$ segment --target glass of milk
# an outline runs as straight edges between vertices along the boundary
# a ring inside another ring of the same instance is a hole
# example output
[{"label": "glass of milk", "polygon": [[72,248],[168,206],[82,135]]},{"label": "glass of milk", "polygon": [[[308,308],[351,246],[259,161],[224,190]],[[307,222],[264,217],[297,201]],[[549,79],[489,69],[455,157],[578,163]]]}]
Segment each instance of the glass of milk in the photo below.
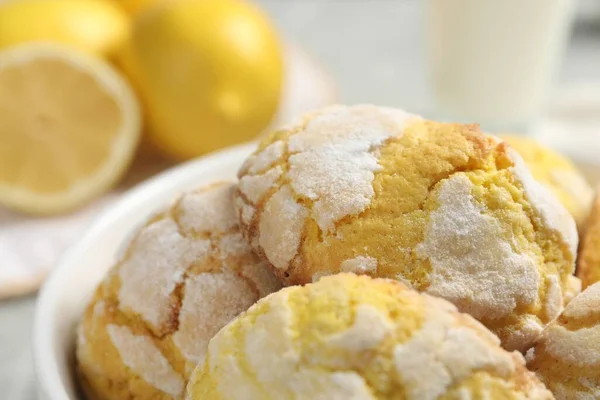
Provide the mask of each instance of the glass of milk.
[{"label": "glass of milk", "polygon": [[432,86],[438,117],[463,122],[478,122],[486,129],[494,131],[527,131],[541,112],[550,90],[552,82],[569,37],[574,5],[574,0],[427,0],[425,13],[427,28],[428,53],[432,76]]}]

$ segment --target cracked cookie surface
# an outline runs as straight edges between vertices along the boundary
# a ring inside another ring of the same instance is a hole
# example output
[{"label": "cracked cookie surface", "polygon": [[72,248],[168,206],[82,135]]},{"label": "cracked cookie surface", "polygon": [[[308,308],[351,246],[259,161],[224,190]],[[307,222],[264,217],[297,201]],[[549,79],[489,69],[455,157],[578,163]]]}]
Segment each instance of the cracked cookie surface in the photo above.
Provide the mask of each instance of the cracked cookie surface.
[{"label": "cracked cookie surface", "polygon": [[431,122],[397,109],[364,105],[360,106],[334,106],[309,114],[265,139],[240,169],[236,205],[244,234],[253,248],[287,284],[304,284],[341,271],[397,279],[419,290],[450,300],[462,311],[472,314],[500,337],[505,348],[526,350],[546,324],[558,316],[563,307],[573,271],[578,238],[573,218],[550,192],[533,178],[519,154],[499,139],[482,133],[478,126]]},{"label": "cracked cookie surface", "polygon": [[535,179],[552,191],[574,218],[580,233],[583,233],[592,203],[593,191],[583,175],[569,159],[535,140],[527,137],[511,135],[503,135],[502,139],[509,143],[521,156],[527,165]]},{"label": "cracked cookie surface", "polygon": [[558,400],[583,400],[600,398],[600,282],[589,287],[571,301],[558,319],[547,326],[533,348],[529,350],[526,356],[528,368],[536,373],[552,392]]},{"label": "cracked cookie surface", "polygon": [[262,297],[280,288],[281,282],[251,251],[241,234],[234,211],[233,200],[235,185],[228,183],[218,183],[183,195],[167,210],[153,217],[135,236],[121,259],[99,286],[78,327],[76,356],[78,369],[84,389],[94,398],[105,400],[116,399],[182,399],[186,382],[195,365],[204,359],[209,339],[223,326]]},{"label": "cracked cookie surface", "polygon": [[517,352],[510,353],[502,349],[498,338],[470,316],[459,313],[451,303],[413,290],[396,281],[342,273],[335,276],[325,277],[313,284],[285,288],[263,299],[223,329],[211,340],[205,362],[194,370],[187,389],[187,400],[321,400],[347,400],[404,399],[408,400],[467,399],[552,399],[551,395],[525,366],[523,356]]}]

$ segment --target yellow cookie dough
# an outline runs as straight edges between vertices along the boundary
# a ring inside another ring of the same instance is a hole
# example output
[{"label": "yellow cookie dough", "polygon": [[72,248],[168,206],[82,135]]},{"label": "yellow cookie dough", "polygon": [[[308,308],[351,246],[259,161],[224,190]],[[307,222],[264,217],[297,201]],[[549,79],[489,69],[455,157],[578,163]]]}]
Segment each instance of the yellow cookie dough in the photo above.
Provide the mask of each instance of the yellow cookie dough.
[{"label": "yellow cookie dough", "polygon": [[550,189],[559,199],[565,207],[574,217],[580,232],[582,232],[589,212],[594,192],[581,173],[569,159],[533,139],[521,136],[509,135],[503,135],[502,139],[509,143],[521,156],[531,171],[534,178]]},{"label": "yellow cookie dough", "polygon": [[535,372],[553,393],[558,400],[590,400],[600,398],[600,283],[596,283],[585,290],[569,303],[559,318],[545,329],[535,345],[527,354],[528,367]]},{"label": "yellow cookie dough", "polygon": [[210,342],[206,362],[196,368],[188,385],[188,400],[348,400],[402,399],[411,400],[474,399],[552,399],[551,395],[525,367],[522,355],[516,352],[510,353],[500,348],[498,338],[469,316],[457,312],[455,307],[446,301],[419,293],[396,281],[372,278],[350,274],[339,274],[302,287],[287,288],[265,298],[219,332]]},{"label": "yellow cookie dough", "polygon": [[590,216],[587,222],[587,227],[585,232],[582,237],[579,255],[577,262],[577,274],[582,281],[583,289],[599,281],[600,281],[600,186],[597,191]]},{"label": "yellow cookie dough", "polygon": [[462,311],[473,315],[499,336],[507,349],[526,350],[547,324],[561,313],[574,262],[578,241],[576,226],[571,216],[549,190],[535,180],[516,151],[495,137],[484,135],[476,125],[446,124],[423,120],[400,110],[365,105],[361,106],[334,106],[309,114],[265,139],[239,171],[240,184],[236,204],[244,233],[252,246],[288,284],[303,284],[342,271],[397,279],[427,293],[450,300]]},{"label": "yellow cookie dough", "polygon": [[153,218],[137,234],[117,265],[112,269],[98,288],[78,327],[76,355],[78,371],[84,388],[91,398],[106,400],[117,399],[181,399],[189,376],[195,366],[204,359],[209,340],[220,328],[263,296],[280,288],[280,282],[250,250],[240,233],[233,205],[234,184],[224,183],[206,187],[182,196],[170,209]]}]

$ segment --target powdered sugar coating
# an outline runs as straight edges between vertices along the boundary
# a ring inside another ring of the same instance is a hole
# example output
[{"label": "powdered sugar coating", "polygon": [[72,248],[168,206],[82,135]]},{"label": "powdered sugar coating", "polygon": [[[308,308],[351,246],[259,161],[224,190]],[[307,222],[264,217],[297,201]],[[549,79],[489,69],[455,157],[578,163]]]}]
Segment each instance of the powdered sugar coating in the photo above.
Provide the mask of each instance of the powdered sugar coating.
[{"label": "powdered sugar coating", "polygon": [[260,231],[259,244],[263,248],[267,258],[272,265],[277,268],[283,269],[287,268],[288,264],[297,253],[301,238],[301,234],[304,223],[309,211],[303,206],[297,203],[288,184],[278,190],[268,201],[263,212],[259,226]]},{"label": "powdered sugar coating", "polygon": [[558,400],[596,398],[600,384],[600,282],[589,287],[569,302],[560,317],[545,328],[534,347],[527,355],[528,366],[538,374],[542,379],[553,391]]},{"label": "powdered sugar coating", "polygon": [[[245,225],[251,225],[257,207],[264,207],[255,233],[250,234],[259,236],[258,245],[259,249],[276,268],[286,269],[292,259],[296,256],[305,219],[312,218],[323,231],[333,231],[336,222],[347,216],[360,213],[368,206],[374,195],[373,187],[374,173],[381,169],[377,159],[377,150],[388,138],[401,136],[407,122],[419,118],[403,111],[389,108],[362,105],[352,107],[332,106],[300,119],[284,129],[289,134],[285,140],[277,140],[250,157],[239,171],[240,182],[239,191],[243,199],[235,202],[241,222]],[[265,199],[269,191],[280,182],[285,182],[270,198]],[[308,205],[300,205],[301,198],[309,200]],[[283,219],[278,221],[278,211],[283,211]]]},{"label": "powdered sugar coating", "polygon": [[560,277],[556,275],[549,275],[546,277],[547,285],[547,290],[545,308],[545,312],[548,320],[553,320],[558,317],[563,309],[564,303],[560,281]]},{"label": "powdered sugar coating", "polygon": [[[298,373],[297,367],[300,360],[300,355],[294,347],[289,333],[292,328],[293,312],[287,304],[288,302],[287,292],[282,291],[280,296],[270,302],[271,306],[269,312],[258,316],[254,323],[254,329],[247,332],[243,350],[246,355],[249,367],[253,369],[258,380],[264,382],[273,382]],[[301,378],[298,374],[295,381],[288,382],[291,387],[299,385]],[[225,396],[227,398],[243,398],[232,393]],[[223,380],[222,385],[223,393],[228,393],[224,390],[229,384]],[[218,365],[218,360],[213,358],[214,366]],[[218,352],[213,352],[213,357],[216,357]],[[240,371],[240,375],[245,375],[244,371]],[[243,386],[236,390],[243,390]],[[283,353],[287,357],[282,357]]]},{"label": "powdered sugar coating", "polygon": [[[570,245],[546,223],[530,202],[507,154],[507,145],[498,138],[489,138],[474,125],[448,124],[420,120],[405,113],[377,107],[332,107],[307,115],[261,142],[257,155],[276,140],[285,143],[284,154],[266,169],[250,175],[248,165],[240,171],[240,179],[265,175],[268,171],[280,168],[284,171],[275,185],[250,200],[246,189],[240,187],[238,210],[244,234],[256,253],[275,267],[278,274],[287,284],[304,284],[341,271],[398,279],[421,291],[428,291],[456,302],[460,309],[474,314],[505,341],[525,350],[561,307],[557,291],[546,292],[548,275],[560,276],[561,293],[572,264]],[[438,206],[439,188],[456,175],[472,181],[470,201],[462,205],[469,220],[465,221],[459,212],[441,213]],[[434,230],[430,220],[444,217],[446,213],[446,228]],[[368,265],[357,261],[357,257],[369,257]],[[462,232],[453,231],[453,224],[461,225]],[[465,266],[463,252],[468,253]]]},{"label": "powdered sugar coating", "polygon": [[256,212],[255,207],[248,204],[240,197],[235,198],[235,206],[241,222],[245,225],[250,225],[254,216]]},{"label": "powdered sugar coating", "polygon": [[262,173],[283,157],[286,147],[283,141],[278,140],[274,142],[261,151],[249,157],[244,163],[240,170],[240,173],[253,175]]},{"label": "powdered sugar coating", "polygon": [[228,270],[218,273],[202,273],[186,280],[185,287],[185,296],[182,303],[179,318],[179,330],[173,334],[173,341],[191,363],[192,367],[203,361],[209,340],[225,325],[235,317],[256,302],[258,296],[247,281],[233,272]]},{"label": "powdered sugar coating", "polygon": [[[149,382],[157,390],[151,393],[139,385],[128,385],[131,379],[158,379],[154,374],[164,378],[167,369],[186,372],[180,377],[182,389],[195,364],[203,361],[209,340],[227,323],[262,297],[279,289],[282,284],[264,262],[255,256],[240,232],[234,206],[235,184],[220,183],[183,195],[167,210],[153,217],[147,225],[140,229],[123,259],[107,276],[85,316],[80,329],[81,336],[88,344],[81,341],[78,357],[83,372],[103,371],[101,375],[86,376],[86,380],[94,382],[97,388],[108,382],[109,390],[122,391],[113,394],[119,398],[125,395],[140,398],[160,397],[167,393],[179,399],[181,390],[173,395],[173,384]],[[110,331],[109,337],[115,347],[119,349],[122,360],[102,358],[106,342],[99,339],[102,331]],[[161,353],[150,348],[154,341],[176,351]],[[133,338],[122,332],[140,328],[140,323],[148,328]],[[132,368],[132,376],[123,376],[124,369],[118,367],[119,362]],[[128,354],[135,345],[138,352],[147,354]],[[89,343],[95,347],[90,352]]]},{"label": "powdered sugar coating", "polygon": [[[235,185],[228,184],[215,186],[210,190],[186,194],[175,204],[173,213],[178,219],[165,218],[151,224],[141,231],[132,245],[129,256],[123,263],[119,271],[121,286],[119,293],[120,307],[137,312],[157,332],[161,332],[169,320],[172,308],[171,294],[177,285],[183,282],[183,274],[193,264],[199,263],[211,253],[211,247],[217,245],[219,257],[226,263],[228,257],[239,257],[252,252],[238,230],[233,204]],[[186,236],[190,233],[204,233],[208,235],[205,239]],[[261,263],[255,259],[250,259],[254,263]]]},{"label": "powdered sugar coating", "polygon": [[585,318],[591,316],[595,313],[600,313],[600,284],[594,284],[586,289],[586,290],[572,300],[563,312],[563,315],[568,318]]},{"label": "powdered sugar coating", "polygon": [[577,276],[569,275],[567,279],[567,285],[564,296],[564,301],[565,305],[569,304],[571,300],[581,293],[582,289],[582,282]]},{"label": "powdered sugar coating", "polygon": [[547,227],[556,231],[568,245],[573,261],[577,252],[578,242],[579,239],[575,222],[573,218],[553,194],[544,186],[535,180],[529,171],[520,155],[514,149],[510,148],[506,151],[514,164],[511,170],[516,178],[522,185],[527,199],[542,219]]},{"label": "powdered sugar coating", "polygon": [[533,344],[540,335],[544,328],[537,317],[530,315],[523,315],[520,325],[510,331],[510,332],[503,341],[503,346],[508,349],[525,349]]},{"label": "powdered sugar coating", "polygon": [[394,328],[393,323],[375,307],[365,304],[361,304],[356,307],[355,319],[352,326],[347,330],[331,336],[327,339],[330,346],[336,347],[352,351],[363,351],[376,348],[386,336],[390,334]]},{"label": "powdered sugar coating", "polygon": [[[152,242],[147,242],[148,248],[137,250],[121,268],[121,296],[125,298],[134,297],[145,302],[147,313],[161,312],[165,321],[169,318],[172,307],[169,296],[177,283],[184,283],[184,294],[179,315],[178,331],[173,334],[173,340],[187,359],[195,364],[202,360],[208,341],[221,327],[255,302],[260,297],[253,288],[262,285],[263,295],[279,288],[279,284],[263,263],[253,256],[251,250],[239,231],[233,205],[235,184],[220,184],[205,190],[186,194],[174,205],[172,215],[176,216],[178,224],[169,218],[156,222],[145,229],[138,237],[138,241],[144,242],[145,235],[155,230],[154,225],[166,226],[170,231],[162,230],[152,235],[163,243],[163,248]],[[216,255],[222,264],[221,270],[214,271],[214,267],[209,267],[212,273],[204,272],[182,279],[183,274],[193,263],[196,268],[211,255]],[[136,274],[137,282],[148,288],[148,293],[143,293],[137,288],[126,284],[133,280],[124,278],[126,271]],[[264,269],[263,275],[238,276],[235,271],[239,270],[243,272],[245,268]],[[199,251],[180,251],[177,243],[166,240],[172,236]],[[161,272],[162,286],[155,285],[153,277],[157,272]],[[130,265],[139,255],[144,257],[145,264]],[[181,237],[180,229],[185,235],[194,233],[207,238]],[[169,258],[162,261],[162,257],[181,254],[179,259]],[[253,278],[266,279],[266,282],[258,281]],[[137,312],[143,315],[138,306]]]},{"label": "powdered sugar coating", "polygon": [[108,325],[106,328],[109,335],[124,362],[134,373],[138,375],[150,384],[163,392],[175,397],[181,396],[184,388],[184,379],[172,368],[167,360],[153,343],[151,339],[146,336],[136,335],[132,333],[130,329],[124,326],[112,325]]},{"label": "powdered sugar coating", "polygon": [[377,267],[377,259],[372,257],[364,256],[357,256],[357,257],[343,261],[340,266],[340,270],[343,272],[350,272],[358,274],[372,273],[370,274],[376,273]]},{"label": "powdered sugar coating", "polygon": [[199,192],[193,192],[182,196],[175,210],[179,224],[182,230],[189,233],[196,232],[226,232],[237,228],[238,222],[235,213],[231,211],[234,209],[234,198],[235,186],[230,184],[214,186],[211,190]]},{"label": "powdered sugar coating", "polygon": [[536,300],[540,278],[536,263],[526,254],[520,254],[513,251],[510,244],[502,238],[500,225],[493,217],[484,213],[484,209],[474,201],[471,191],[473,187],[471,182],[465,175],[456,174],[443,182],[437,199],[439,206],[430,216],[430,221],[425,232],[425,240],[416,247],[417,257],[430,260],[432,270],[429,276],[430,285],[426,292],[452,301],[461,311],[467,312],[475,317],[501,318],[509,314],[520,304],[530,304]]},{"label": "powdered sugar coating", "polygon": [[334,108],[325,111],[308,122],[301,133],[289,137],[288,149],[292,154],[289,158],[290,169],[287,175],[294,193],[314,201],[311,215],[323,231],[331,231],[335,223],[345,216],[357,214],[366,208],[374,195],[372,184],[375,172],[381,169],[374,151],[388,138],[401,135],[406,125],[414,116],[399,110],[362,106],[343,108]]},{"label": "powdered sugar coating", "polygon": [[247,197],[249,201],[255,204],[261,200],[268,190],[275,187],[278,180],[283,173],[283,169],[280,165],[274,168],[261,175],[246,175],[241,178],[239,184],[239,190]]},{"label": "powdered sugar coating", "polygon": [[546,340],[546,351],[553,357],[572,364],[600,368],[600,345],[598,344],[599,330],[597,327],[591,328],[584,328],[573,332],[562,326],[556,325],[552,325],[545,330],[543,335]]},{"label": "powdered sugar coating", "polygon": [[355,400],[376,400],[375,396],[362,377],[356,373],[352,372],[336,372],[331,375],[328,383],[331,387],[331,394],[324,394],[323,399],[342,400],[350,399]]},{"label": "powdered sugar coating", "polygon": [[176,223],[168,218],[151,224],[142,231],[134,241],[130,250],[130,256],[124,261],[119,270],[121,285],[119,292],[119,304],[122,309],[130,310],[140,315],[156,333],[162,332],[169,320],[172,308],[172,301],[170,297],[177,284],[181,283],[186,269],[193,263],[207,256],[209,252],[210,244],[209,240],[194,240],[182,236]]},{"label": "powdered sugar coating", "polygon": [[[374,280],[368,277],[349,274],[339,274],[321,279],[318,283],[286,288],[264,299],[218,333],[209,344],[209,353],[205,363],[197,367],[188,386],[188,399],[220,398],[238,400],[285,399],[396,399],[401,392],[407,400],[422,400],[437,399],[446,394],[450,399],[458,391],[466,398],[478,398],[487,392],[485,386],[493,381],[508,388],[503,394],[506,399],[552,399],[550,395],[524,367],[524,360],[520,354],[506,352],[500,346],[497,338],[469,316],[458,314],[455,307],[444,301],[421,294],[393,281]],[[348,320],[348,310],[353,317]],[[465,384],[470,378],[474,382]]]},{"label": "powdered sugar coating", "polygon": [[[514,373],[515,368],[514,361],[509,353],[503,352],[496,347],[490,344],[488,337],[481,337],[479,332],[459,324],[451,315],[432,311],[427,317],[421,328],[408,342],[397,345],[394,349],[394,355],[395,365],[399,378],[407,389],[409,398],[425,400],[435,400],[447,392],[448,388],[463,380],[477,370],[483,369],[490,370],[503,377],[507,377]],[[499,341],[494,337],[492,343],[498,345]]]},{"label": "powdered sugar coating", "polygon": [[233,257],[242,257],[250,252],[251,250],[247,242],[243,239],[243,235],[239,232],[234,233],[226,234],[221,237],[218,244],[219,250],[219,256],[222,261],[227,262],[228,258]]}]

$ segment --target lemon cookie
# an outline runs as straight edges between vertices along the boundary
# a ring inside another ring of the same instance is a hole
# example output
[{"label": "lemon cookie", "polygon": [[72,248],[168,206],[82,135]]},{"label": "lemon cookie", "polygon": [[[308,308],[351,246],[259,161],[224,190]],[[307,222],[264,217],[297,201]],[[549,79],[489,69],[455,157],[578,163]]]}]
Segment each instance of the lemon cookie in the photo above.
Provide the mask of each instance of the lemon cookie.
[{"label": "lemon cookie", "polygon": [[527,354],[528,367],[533,370],[554,394],[558,400],[589,399],[600,399],[600,283],[596,283],[585,290],[569,303],[559,318],[545,329],[533,348]]},{"label": "lemon cookie", "polygon": [[188,385],[188,400],[219,399],[237,400],[290,399],[305,400],[388,399],[426,400],[443,399],[551,399],[551,395],[525,366],[523,356],[517,352],[509,353],[500,347],[498,338],[468,315],[458,313],[455,307],[444,300],[421,294],[396,281],[372,278],[350,274],[339,274],[302,287],[297,286],[284,289],[262,300],[220,331],[211,341],[205,363],[196,368]]},{"label": "lemon cookie", "polygon": [[556,198],[533,178],[518,153],[497,138],[484,135],[476,125],[448,124],[426,121],[400,110],[370,106],[334,106],[308,115],[265,139],[242,167],[236,204],[244,233],[256,252],[271,263],[277,273],[289,284],[305,284],[322,276],[343,271],[397,279],[418,289],[451,301],[462,311],[470,313],[499,335],[507,348],[525,350],[546,325],[561,312],[568,279],[573,273],[578,238],[574,220]]},{"label": "lemon cookie", "polygon": [[265,295],[279,289],[281,283],[250,250],[240,233],[233,207],[234,185],[224,183],[210,186],[182,196],[170,209],[153,218],[137,234],[119,263],[112,269],[98,288],[78,328],[76,358],[83,386],[92,398],[107,399],[141,398],[164,399],[182,399],[187,379],[197,363],[203,360],[209,339],[225,324]]},{"label": "lemon cookie", "polygon": [[597,191],[590,216],[587,222],[587,227],[582,239],[579,255],[577,262],[577,274],[582,281],[583,288],[600,281],[600,187]]},{"label": "lemon cookie", "polygon": [[565,207],[574,217],[580,232],[582,232],[589,212],[593,196],[593,190],[581,173],[569,159],[533,139],[521,136],[505,135],[501,137],[512,146],[521,155],[535,179],[546,186],[555,194]]},{"label": "lemon cookie", "polygon": [[568,277],[567,286],[564,298],[565,305],[569,303],[576,296],[581,293],[582,287],[582,281],[577,277],[573,275]]}]

